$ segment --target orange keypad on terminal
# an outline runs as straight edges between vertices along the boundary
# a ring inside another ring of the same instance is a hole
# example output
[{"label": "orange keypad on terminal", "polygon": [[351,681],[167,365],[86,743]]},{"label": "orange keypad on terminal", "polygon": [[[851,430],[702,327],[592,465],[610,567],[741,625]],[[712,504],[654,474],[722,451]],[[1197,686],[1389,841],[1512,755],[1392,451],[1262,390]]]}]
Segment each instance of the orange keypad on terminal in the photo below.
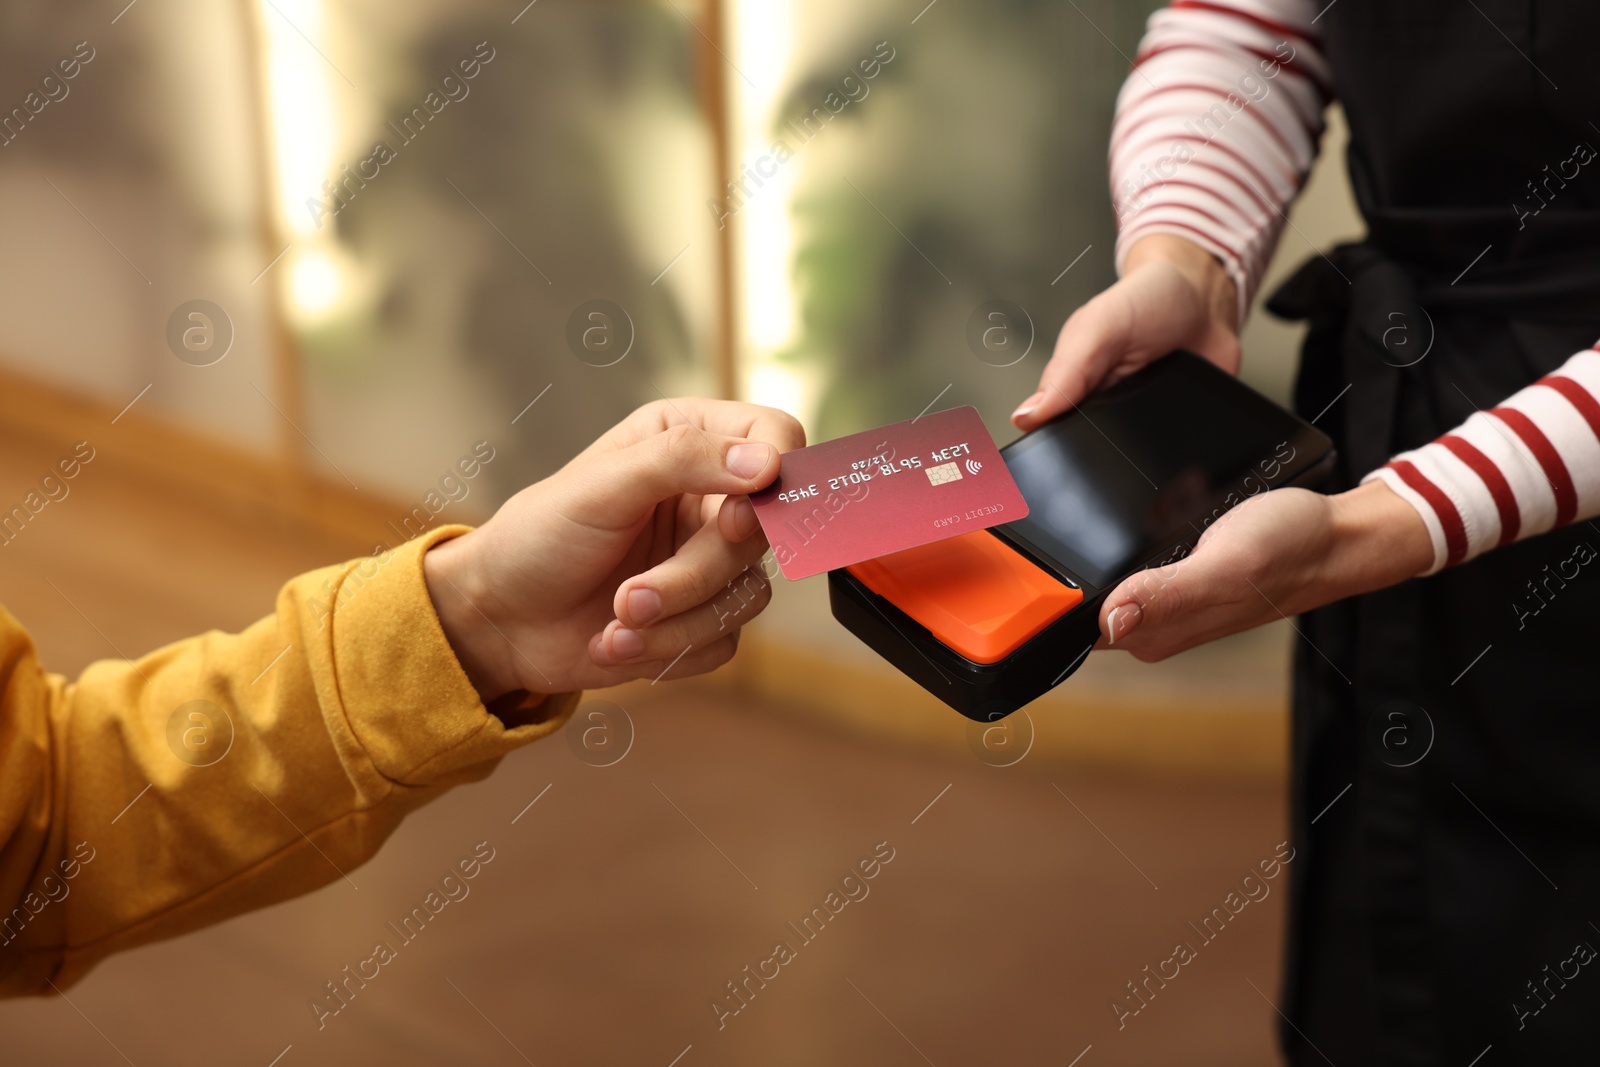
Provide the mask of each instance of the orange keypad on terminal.
[{"label": "orange keypad on terminal", "polygon": [[1083,602],[1082,590],[1064,584],[986,531],[977,531],[848,566],[848,572],[918,622],[947,647],[974,662],[989,664],[1002,660],[1057,619]]}]

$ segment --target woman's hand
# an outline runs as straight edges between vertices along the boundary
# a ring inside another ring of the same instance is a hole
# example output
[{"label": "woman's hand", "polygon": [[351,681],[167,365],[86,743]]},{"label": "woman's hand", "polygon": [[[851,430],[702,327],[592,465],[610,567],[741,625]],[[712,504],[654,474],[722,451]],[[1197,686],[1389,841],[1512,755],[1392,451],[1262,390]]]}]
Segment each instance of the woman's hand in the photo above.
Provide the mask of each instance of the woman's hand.
[{"label": "woman's hand", "polygon": [[1378,480],[1347,492],[1329,497],[1301,489],[1279,489],[1251,499],[1225,514],[1205,532],[1192,555],[1177,563],[1130,576],[1101,604],[1100,625],[1103,636],[1096,647],[1125,649],[1143,661],[1155,661],[1221,637],[1295,615],[1345,597],[1396,584],[1427,570],[1435,559],[1429,532],[1415,509]]},{"label": "woman's hand", "polygon": [[1053,355],[1042,375],[1039,390],[1018,408],[1011,421],[1022,430],[1030,430],[1072,407],[1100,385],[1112,383],[1177,348],[1187,348],[1232,373],[1237,373],[1240,355],[1237,328],[1238,309],[1235,285],[1218,260],[1198,246],[1180,237],[1155,233],[1138,241],[1128,252],[1122,278],[1073,313],[1060,332]]},{"label": "woman's hand", "polygon": [[458,658],[486,703],[511,691],[554,692],[609,686],[641,677],[656,678],[670,666],[674,678],[710,671],[733,656],[739,628],[760,612],[770,598],[770,583],[756,565],[768,548],[746,494],[771,484],[779,470],[779,453],[804,446],[804,432],[796,419],[778,410],[738,402],[692,399],[654,402],[637,410],[553,475],[513,496],[482,528],[439,544],[424,556],[425,577],[435,608]]}]

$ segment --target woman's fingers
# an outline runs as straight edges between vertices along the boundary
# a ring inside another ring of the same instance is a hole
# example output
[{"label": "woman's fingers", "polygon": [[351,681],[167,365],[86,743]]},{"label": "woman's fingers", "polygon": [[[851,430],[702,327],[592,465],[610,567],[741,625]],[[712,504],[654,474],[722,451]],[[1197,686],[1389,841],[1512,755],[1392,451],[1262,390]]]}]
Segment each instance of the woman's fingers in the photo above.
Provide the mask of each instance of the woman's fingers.
[{"label": "woman's fingers", "polygon": [[1143,238],[1128,252],[1123,278],[1078,309],[1061,329],[1053,355],[1042,374],[1039,389],[1018,407],[1011,420],[1022,430],[1031,430],[1075,405],[1095,389],[1123,377],[1175,348],[1190,348],[1233,373],[1238,365],[1237,304],[1233,283],[1220,263],[1207,252],[1181,238],[1156,233]]},{"label": "woman's fingers", "polygon": [[1245,615],[1258,616],[1271,609],[1264,601],[1251,613],[1249,605],[1235,602],[1245,582],[1217,565],[1211,554],[1202,549],[1184,560],[1164,567],[1155,567],[1129,577],[1105,599],[1100,616],[1103,647],[1125,649],[1141,660],[1156,661],[1228,632],[1228,625],[1242,623]]},{"label": "woman's fingers", "polygon": [[1125,649],[1141,660],[1158,660],[1221,637],[1293,615],[1336,599],[1344,593],[1325,577],[1323,563],[1334,544],[1328,499],[1303,489],[1281,489],[1250,498],[1222,516],[1206,530],[1193,553],[1180,561],[1132,574],[1104,599],[1100,616],[1103,647]]},{"label": "woman's fingers", "polygon": [[1128,302],[1120,282],[1084,305],[1070,316],[1059,334],[1053,354],[1041,377],[1039,389],[1019,406],[1011,419],[1019,428],[1028,429],[1041,424],[1074,406],[1096,387],[1126,351],[1129,328]]}]

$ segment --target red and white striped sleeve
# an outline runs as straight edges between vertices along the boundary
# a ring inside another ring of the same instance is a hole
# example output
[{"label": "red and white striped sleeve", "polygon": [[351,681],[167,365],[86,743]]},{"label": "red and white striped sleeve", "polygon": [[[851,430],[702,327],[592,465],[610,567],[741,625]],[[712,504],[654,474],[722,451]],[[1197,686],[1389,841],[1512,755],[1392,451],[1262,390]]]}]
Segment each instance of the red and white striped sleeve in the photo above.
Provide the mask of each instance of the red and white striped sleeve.
[{"label": "red and white striped sleeve", "polygon": [[1115,261],[1120,272],[1131,244],[1151,233],[1177,234],[1208,250],[1223,263],[1237,286],[1241,325],[1286,220],[1286,210],[1301,188],[1315,158],[1323,125],[1322,114],[1332,95],[1330,76],[1313,23],[1318,14],[1314,0],[1177,0],[1152,15],[1131,71],[1118,96],[1110,149],[1110,181],[1119,230]]},{"label": "red and white striped sleeve", "polygon": [[1498,546],[1600,514],[1600,350],[1590,349],[1576,354],[1561,367],[1492,408],[1470,416],[1459,428],[1416,450],[1400,454],[1362,480],[1380,479],[1416,508],[1430,531],[1436,557],[1428,575]]},{"label": "red and white striped sleeve", "polygon": [[[1109,156],[1110,178],[1119,231],[1115,261],[1120,273],[1130,246],[1146,234],[1167,233],[1188,239],[1219,258],[1237,285],[1241,325],[1296,197],[1316,157],[1325,108],[1333,97],[1331,77],[1316,31],[1319,0],[1176,0],[1151,16],[1131,72],[1118,95]],[[1429,574],[1506,543],[1600,514],[1600,350],[1588,350],[1491,410],[1473,415],[1460,428],[1419,449],[1399,455],[1362,481],[1382,480],[1417,509],[1429,529],[1436,555]]]}]

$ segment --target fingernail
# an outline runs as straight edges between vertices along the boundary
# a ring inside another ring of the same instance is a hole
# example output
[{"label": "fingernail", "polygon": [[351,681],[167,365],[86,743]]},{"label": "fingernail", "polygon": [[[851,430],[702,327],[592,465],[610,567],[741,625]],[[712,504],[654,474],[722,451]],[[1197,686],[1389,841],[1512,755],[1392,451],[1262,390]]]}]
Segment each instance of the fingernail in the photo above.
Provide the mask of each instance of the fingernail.
[{"label": "fingernail", "polygon": [[750,442],[735,445],[730,448],[726,456],[726,465],[731,472],[743,478],[750,478],[760,473],[767,464],[770,454],[770,446],[763,443]]},{"label": "fingernail", "polygon": [[748,498],[739,498],[732,506],[732,525],[737,539],[742,539],[753,533],[759,524],[752,505]]},{"label": "fingernail", "polygon": [[628,595],[627,602],[630,617],[634,624],[642,626],[649,623],[661,613],[663,606],[661,597],[655,590],[647,588],[633,589]]},{"label": "fingernail", "polygon": [[1032,412],[1044,395],[1043,390],[1040,390],[1023,402],[1023,403],[1011,416],[1011,420],[1014,421],[1027,415]]},{"label": "fingernail", "polygon": [[615,658],[620,661],[630,660],[642,654],[645,648],[644,638],[636,631],[625,628],[619,628],[613,632],[611,639],[611,650]]},{"label": "fingernail", "polygon": [[1117,640],[1124,638],[1136,628],[1142,620],[1142,608],[1136,603],[1128,603],[1119,606],[1111,612],[1108,618],[1108,644],[1115,644]]}]

